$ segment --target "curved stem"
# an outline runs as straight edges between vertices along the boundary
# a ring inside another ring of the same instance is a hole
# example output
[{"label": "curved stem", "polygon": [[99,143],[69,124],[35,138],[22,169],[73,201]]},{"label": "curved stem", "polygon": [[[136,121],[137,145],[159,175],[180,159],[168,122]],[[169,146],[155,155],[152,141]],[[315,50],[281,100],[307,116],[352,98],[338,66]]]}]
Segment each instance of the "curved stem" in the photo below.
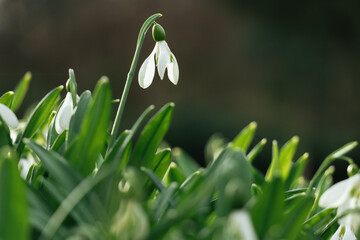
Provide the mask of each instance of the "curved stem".
[{"label": "curved stem", "polygon": [[111,133],[111,135],[107,151],[109,151],[113,145],[118,134],[121,119],[124,109],[127,98],[130,88],[135,72],[137,63],[139,58],[140,52],[146,33],[151,26],[154,22],[157,19],[163,15],[159,13],[158,13],[149,17],[144,23],[140,30],[137,42],[137,44],[135,52],[131,66],[127,76],[127,79],[125,85],[120,102],[116,115],[115,119]]},{"label": "curved stem", "polygon": [[315,186],[320,179],[323,173],[336,159],[343,158],[345,154],[346,154],[358,145],[359,144],[355,141],[356,142],[351,142],[347,144],[335,151],[327,157],[326,158],[322,163],[316,172],[309,184],[308,189],[306,193],[308,195],[313,194]]}]

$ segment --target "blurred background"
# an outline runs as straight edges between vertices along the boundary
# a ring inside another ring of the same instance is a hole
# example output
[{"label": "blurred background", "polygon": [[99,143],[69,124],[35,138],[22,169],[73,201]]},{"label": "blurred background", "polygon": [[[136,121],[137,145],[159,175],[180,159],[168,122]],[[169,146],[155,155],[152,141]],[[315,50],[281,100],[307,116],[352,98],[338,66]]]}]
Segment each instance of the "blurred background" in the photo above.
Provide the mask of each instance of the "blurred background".
[{"label": "blurred background", "polygon": [[[171,146],[180,146],[200,162],[204,163],[204,147],[210,136],[217,132],[230,140],[251,121],[259,123],[255,142],[266,136],[269,142],[255,165],[264,170],[270,162],[271,150],[271,140],[277,139],[281,145],[296,134],[301,138],[297,158],[305,151],[309,152],[311,161],[308,167],[308,175],[313,174],[313,170],[331,152],[349,141],[360,140],[360,30],[360,3],[355,0],[313,2],[309,1],[295,3],[283,0],[268,1],[232,0],[84,0],[60,1],[0,0],[0,94],[13,89],[27,70],[33,73],[32,82],[19,118],[30,104],[40,100],[48,91],[61,84],[65,84],[68,77],[68,67],[75,70],[79,90],[93,89],[98,79],[104,74],[110,78],[114,98],[120,98],[135,48],[138,32],[145,19],[154,13],[160,12],[164,15],[158,22],[165,28],[167,35],[166,40],[180,65],[180,79],[177,87],[166,78],[162,82],[156,74],[152,85],[144,91],[137,85],[137,74],[132,86],[125,112],[122,128],[129,128],[139,115],[148,105],[153,104],[158,108],[171,101],[176,104],[172,125],[166,139]],[[143,47],[138,68],[155,46],[149,31]],[[335,177],[339,179],[346,176],[346,164],[339,162]],[[350,155],[360,164],[360,148]]]}]

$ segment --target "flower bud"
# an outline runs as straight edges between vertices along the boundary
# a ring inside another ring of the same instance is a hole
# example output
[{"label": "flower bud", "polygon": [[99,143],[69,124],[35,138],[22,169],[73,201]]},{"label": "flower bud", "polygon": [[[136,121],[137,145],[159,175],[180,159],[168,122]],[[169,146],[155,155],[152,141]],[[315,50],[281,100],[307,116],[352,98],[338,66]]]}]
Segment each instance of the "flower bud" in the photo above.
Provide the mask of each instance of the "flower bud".
[{"label": "flower bud", "polygon": [[68,79],[66,83],[66,90],[67,92],[71,92],[70,87],[70,79]]},{"label": "flower bud", "polygon": [[114,217],[113,223],[110,230],[116,239],[129,239],[138,240],[145,239],[148,234],[150,229],[150,225],[146,213],[142,207],[140,203],[134,200],[121,200],[120,207]]},{"label": "flower bud", "polygon": [[156,23],[153,25],[152,32],[152,33],[154,41],[158,42],[161,41],[165,40],[165,35],[166,37],[165,31],[162,26]]},{"label": "flower bud", "polygon": [[349,177],[351,177],[357,174],[359,171],[358,166],[357,168],[356,164],[353,163],[351,164],[347,167],[347,173]]}]

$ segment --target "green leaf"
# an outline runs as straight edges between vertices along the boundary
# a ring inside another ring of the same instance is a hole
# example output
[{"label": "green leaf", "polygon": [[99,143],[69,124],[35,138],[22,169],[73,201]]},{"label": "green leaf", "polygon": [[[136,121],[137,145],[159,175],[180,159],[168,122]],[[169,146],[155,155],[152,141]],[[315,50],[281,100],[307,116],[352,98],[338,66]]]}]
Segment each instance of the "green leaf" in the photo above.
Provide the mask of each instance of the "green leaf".
[{"label": "green leaf", "polygon": [[[155,155],[154,160],[151,165],[149,169],[160,181],[162,180],[171,162],[171,149],[163,149],[163,150],[159,152]],[[148,193],[151,193],[153,189],[154,185],[150,183],[149,179],[145,184],[145,188],[147,189]],[[151,179],[157,188],[158,186],[154,181],[149,175],[150,181]]]},{"label": "green leaf", "polygon": [[279,153],[278,144],[276,140],[275,139],[272,143],[272,160],[270,166],[267,171],[265,177],[266,181],[270,181],[276,176],[281,174],[279,167],[280,169],[279,160]]},{"label": "green leaf", "polygon": [[[49,125],[47,133],[46,146],[47,149],[50,149],[57,137],[59,136],[55,129],[55,118],[58,112],[54,111],[53,111],[50,116],[49,119],[50,124]],[[58,107],[59,110],[63,102],[61,102]]]},{"label": "green leaf", "polygon": [[314,197],[305,195],[300,195],[290,207],[284,217],[284,221],[282,225],[282,233],[278,239],[296,239],[296,238],[301,230],[304,223],[310,211],[314,201]]},{"label": "green leaf", "polygon": [[358,144],[358,142],[354,141],[356,142],[351,142],[347,144],[346,144],[332,153],[326,158],[328,159],[336,159],[346,155],[349,152],[355,148]]},{"label": "green leaf", "polygon": [[68,88],[69,86],[69,91],[71,92],[72,98],[74,105],[75,107],[77,102],[77,100],[76,102],[77,94],[77,85],[75,77],[74,71],[73,69],[69,69],[69,79],[67,83]]},{"label": "green leaf", "polygon": [[7,147],[0,148],[0,214],[0,239],[8,240],[12,239],[17,240],[28,240],[30,231],[28,223],[28,209],[24,183],[19,174],[17,167],[17,159],[16,155],[11,148]]},{"label": "green leaf", "polygon": [[10,132],[8,126],[6,126],[6,125],[0,117],[0,149],[3,146],[12,146],[12,141],[10,136]]},{"label": "green leaf", "polygon": [[232,142],[233,144],[233,148],[239,148],[245,153],[246,153],[252,141],[257,127],[257,123],[256,122],[252,122],[247,126],[236,136]]},{"label": "green leaf", "polygon": [[171,204],[173,200],[172,198],[178,187],[178,184],[174,183],[172,183],[166,188],[165,188],[157,198],[152,207],[154,210],[155,218],[158,222],[164,214],[169,205]]},{"label": "green leaf", "polygon": [[50,149],[54,151],[58,151],[61,146],[62,146],[65,141],[66,137],[66,131],[64,131],[59,135],[58,135]]},{"label": "green leaf", "polygon": [[261,186],[262,186],[265,181],[265,176],[257,169],[251,165],[250,164],[252,176],[253,178],[253,182],[258,185]]},{"label": "green leaf", "polygon": [[72,165],[76,169],[84,176],[88,175],[94,170],[96,161],[105,144],[106,137],[111,113],[111,91],[107,77],[102,77],[99,81],[94,92],[94,97],[85,116],[80,132],[79,136],[73,146],[70,147],[65,155],[66,155]]},{"label": "green leaf", "polygon": [[282,219],[282,214],[284,206],[284,186],[282,180],[280,176],[274,176],[270,182],[267,182],[263,189],[263,194],[257,199],[255,204],[251,211],[251,215],[257,235],[261,239],[266,239],[265,237],[268,233],[272,226],[274,226],[280,223]]},{"label": "green leaf", "polygon": [[68,134],[68,138],[67,142],[69,147],[76,137],[80,133],[81,127],[89,107],[92,99],[91,92],[89,91],[84,91],[81,95],[75,112],[70,121]]},{"label": "green leaf", "polygon": [[198,179],[202,177],[201,172],[202,174],[202,170],[198,170],[192,174],[187,178],[185,180],[180,186],[179,188],[184,192],[191,192],[190,190],[198,181]]},{"label": "green leaf", "polygon": [[27,72],[22,79],[15,89],[14,92],[15,92],[11,108],[14,112],[16,112],[22,103],[25,96],[28,90],[31,79],[31,73],[29,72]]},{"label": "green leaf", "polygon": [[178,167],[176,163],[172,162],[171,163],[163,179],[164,182],[167,187],[171,182],[178,182],[176,183],[181,184],[185,181],[186,177],[183,174],[182,172]]},{"label": "green leaf", "polygon": [[335,209],[333,208],[326,208],[319,212],[314,215],[310,218],[303,224],[308,225],[311,227],[315,227],[314,226],[323,222],[326,222],[326,225],[332,218],[331,214],[335,212]]},{"label": "green leaf", "polygon": [[[99,173],[94,177],[91,175],[86,178],[72,190],[70,194],[61,203],[58,208],[51,217],[47,224],[43,229],[41,234],[40,239],[52,239],[57,232],[68,215],[72,213],[74,208],[80,204],[84,197],[88,194],[90,194],[92,189],[101,181],[108,176],[113,173],[113,169],[107,169],[107,171],[103,171],[101,174]],[[87,208],[87,212],[91,213],[97,210],[99,210],[96,205],[91,208]],[[110,221],[107,219],[105,220],[99,219],[99,221]]]},{"label": "green leaf", "polygon": [[313,194],[315,185],[316,185],[322,176],[323,172],[333,163],[333,161],[344,156],[358,145],[358,142],[354,141],[347,144],[338,149],[325,158],[325,159],[320,166],[314,175],[309,184],[307,194]]},{"label": "green leaf", "polygon": [[138,132],[140,127],[143,123],[149,114],[154,108],[152,104],[143,112],[134,124],[131,130],[126,130],[122,133],[113,146],[106,157],[104,162],[99,170],[98,175],[108,166],[113,169],[116,169],[116,173],[112,175],[99,184],[97,188],[98,195],[102,198],[107,210],[109,214],[114,214],[118,208],[121,197],[118,187],[119,182],[122,176],[122,172],[124,168],[127,163],[129,156],[131,152],[131,142],[134,135]]},{"label": "green leaf", "polygon": [[323,174],[316,188],[315,193],[316,191],[315,197],[315,201],[310,215],[311,215],[315,214],[318,210],[318,204],[321,196],[332,184],[332,175],[335,171],[335,167],[334,166],[330,166]]},{"label": "green leaf", "polygon": [[[28,185],[27,192],[27,197],[29,205],[29,222],[33,228],[40,232],[41,232],[44,227],[45,227],[51,216],[52,211],[50,206],[48,204],[45,199],[42,198],[41,194],[38,194],[40,193],[29,186]],[[57,236],[61,239],[66,239],[66,233],[64,228],[60,226],[59,232],[58,230]]]},{"label": "green leaf", "polygon": [[147,175],[149,179],[159,191],[163,191],[165,188],[165,187],[162,183],[158,176],[151,170],[145,167],[141,167],[141,170]]},{"label": "green leaf", "polygon": [[134,124],[131,130],[130,131],[126,130],[122,133],[125,134],[126,132],[126,136],[121,135],[117,140],[113,147],[108,151],[105,158],[105,162],[113,162],[113,160],[117,161],[113,165],[117,166],[123,152],[132,139],[135,133],[137,133],[140,127],[143,123],[143,122],[149,114],[154,108],[154,106],[150,105],[140,116]]},{"label": "green leaf", "polygon": [[[46,150],[41,146],[34,142],[30,140],[25,142],[29,148],[34,151],[41,161],[44,167],[48,172],[49,176],[54,180],[54,182],[47,180],[46,183],[48,184],[52,184],[53,187],[47,188],[51,195],[55,197],[60,204],[67,196],[83,179],[80,174],[73,169],[66,159],[65,159],[59,154],[50,150]],[[88,211],[89,206],[86,202],[82,204],[79,204],[75,210],[72,214],[75,218],[84,222],[94,221],[93,211]]]},{"label": "green leaf", "polygon": [[251,183],[252,185],[251,177],[252,179],[250,165],[242,151],[238,150],[228,149],[226,153],[222,158],[217,160],[219,163],[215,174],[211,177],[216,180],[216,187],[218,194],[218,198],[216,204],[216,211],[218,216],[226,216],[234,209],[243,207],[251,197]]},{"label": "green leaf", "polygon": [[254,148],[247,154],[247,158],[250,163],[252,163],[254,160],[263,149],[267,142],[267,139],[263,138],[258,144],[256,144]]},{"label": "green leaf", "polygon": [[52,112],[52,111],[56,104],[60,93],[63,88],[63,86],[59,86],[47,94],[36,107],[31,116],[26,126],[24,131],[17,142],[18,145],[16,150],[20,156],[22,152],[24,147],[24,144],[22,140],[25,138],[32,138],[39,129],[48,119]]},{"label": "green leaf", "polygon": [[11,108],[12,103],[13,101],[14,93],[13,91],[9,91],[5,93],[0,97],[0,103],[3,104],[9,108]]},{"label": "green leaf", "polygon": [[151,119],[149,121],[142,132],[134,148],[131,160],[130,159],[130,164],[136,166],[143,166],[149,168],[152,164],[155,154],[159,145],[166,133],[169,127],[171,120],[174,107],[174,103],[169,103],[159,110],[159,112]]},{"label": "green leaf", "polygon": [[151,165],[150,168],[158,177],[160,179],[162,179],[164,176],[171,162],[171,157],[172,157],[171,153],[171,149],[167,148],[168,149],[164,149],[157,153],[156,154],[154,160]]},{"label": "green leaf", "polygon": [[195,160],[194,160],[184,151],[180,148],[174,148],[173,150],[174,162],[176,162],[180,170],[181,170],[185,177],[188,177],[199,169],[200,167]]},{"label": "green leaf", "polygon": [[279,166],[283,179],[285,179],[288,177],[292,164],[292,160],[296,152],[297,147],[299,140],[300,139],[296,136],[292,138],[287,142],[286,142],[282,148],[281,147],[279,158]]},{"label": "green leaf", "polygon": [[308,153],[304,153],[295,163],[291,168],[289,175],[287,178],[285,183],[286,189],[290,188],[292,184],[293,184],[301,177],[303,173],[309,158],[309,154]]},{"label": "green leaf", "polygon": [[74,170],[71,166],[66,159],[59,154],[53,151],[45,149],[34,141],[30,140],[25,140],[27,146],[38,156],[42,163],[45,168],[57,182],[62,184],[62,186],[71,191],[82,179],[79,173]]}]

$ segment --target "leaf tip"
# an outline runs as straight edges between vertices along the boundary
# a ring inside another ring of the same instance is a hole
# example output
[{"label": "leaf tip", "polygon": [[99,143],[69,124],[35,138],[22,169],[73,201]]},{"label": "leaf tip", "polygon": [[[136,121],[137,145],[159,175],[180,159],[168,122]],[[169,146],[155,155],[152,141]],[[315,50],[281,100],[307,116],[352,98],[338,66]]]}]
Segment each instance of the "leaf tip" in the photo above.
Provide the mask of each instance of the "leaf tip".
[{"label": "leaf tip", "polygon": [[294,136],[294,138],[293,136],[291,140],[293,144],[297,144],[299,141],[300,140],[298,136]]},{"label": "leaf tip", "polygon": [[174,156],[179,156],[181,153],[181,149],[178,147],[174,147],[176,148],[173,148],[172,152]]},{"label": "leaf tip", "polygon": [[105,84],[109,83],[109,78],[106,76],[102,76],[99,81],[99,84]]},{"label": "leaf tip", "polygon": [[253,121],[249,124],[249,128],[253,130],[255,130],[257,127],[257,123],[254,121]]},{"label": "leaf tip", "polygon": [[25,73],[24,77],[24,81],[29,82],[30,82],[32,77],[32,73],[29,71]]}]

